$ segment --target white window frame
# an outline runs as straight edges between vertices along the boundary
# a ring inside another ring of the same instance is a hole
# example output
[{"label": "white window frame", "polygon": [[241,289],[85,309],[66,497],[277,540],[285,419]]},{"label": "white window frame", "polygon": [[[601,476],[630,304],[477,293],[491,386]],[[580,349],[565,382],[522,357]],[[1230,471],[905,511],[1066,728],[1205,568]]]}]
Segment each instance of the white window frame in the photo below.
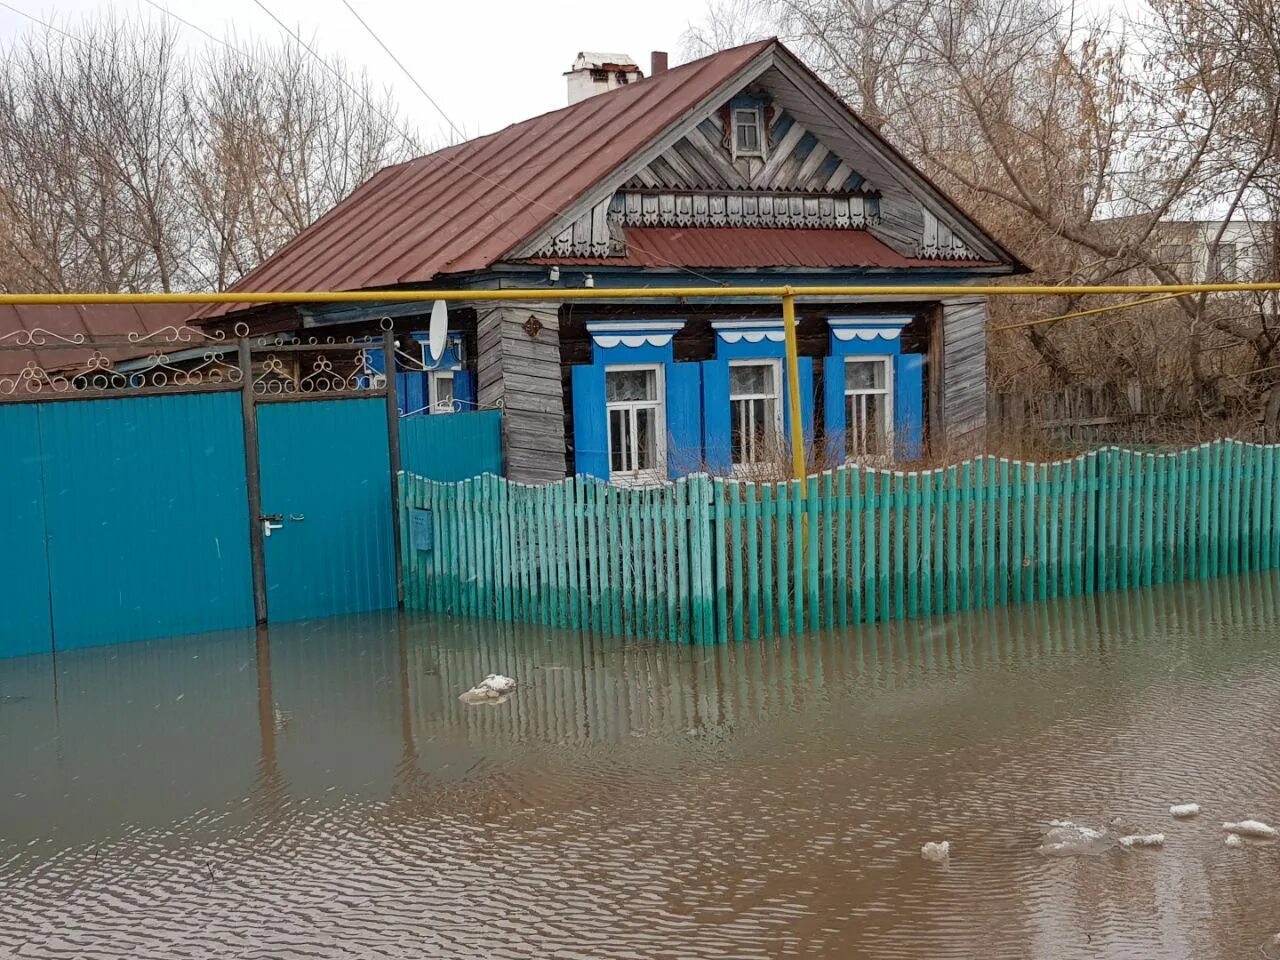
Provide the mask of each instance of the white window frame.
[{"label": "white window frame", "polygon": [[[847,410],[849,396],[884,396],[884,416],[883,456],[892,457],[894,446],[894,355],[852,355],[844,357],[845,367],[845,386],[843,408]],[[850,365],[859,364],[881,364],[884,369],[884,388],[879,389],[857,388],[849,387],[848,372]],[[845,430],[846,460],[876,455],[861,452],[852,448],[851,440],[855,435],[849,423],[845,422]]]},{"label": "white window frame", "polygon": [[[456,403],[456,371],[452,369],[428,371],[428,413],[433,414],[456,413],[458,409]],[[439,379],[449,379],[453,385],[452,399],[447,407],[441,405],[438,384]]]},{"label": "white window frame", "polygon": [[[733,455],[732,446],[732,437],[735,400],[771,399],[774,401],[773,434],[775,441],[781,436],[783,419],[783,405],[781,360],[775,358],[745,359],[730,360],[729,397],[730,435],[731,459]],[[732,369],[744,367],[763,367],[771,369],[773,373],[774,392],[771,398],[764,394],[755,394],[735,396],[732,385]],[[735,474],[749,474],[753,468],[767,461],[762,458],[731,464]]]},{"label": "white window frame", "polygon": [[[635,364],[609,364],[605,366],[605,401],[606,447],[610,472],[610,482],[622,485],[641,485],[664,482],[666,478],[667,468],[666,421],[665,408],[666,402],[664,368],[662,363],[639,363]],[[614,471],[612,456],[612,411],[619,409],[630,410],[632,423],[632,461],[636,460],[634,443],[637,432],[635,428],[635,410],[653,407],[656,411],[654,427],[655,433],[655,465],[652,469],[629,471]],[[607,380],[610,372],[653,371],[655,379],[655,401],[608,401]]]},{"label": "white window frame", "polygon": [[[731,107],[731,142],[733,156],[735,160],[741,157],[752,157],[766,159],[767,143],[767,136],[764,126],[763,110],[758,106],[753,107]],[[739,149],[738,132],[739,123],[738,116],[740,112],[745,113],[749,112],[754,114],[758,146],[755,151]]]}]

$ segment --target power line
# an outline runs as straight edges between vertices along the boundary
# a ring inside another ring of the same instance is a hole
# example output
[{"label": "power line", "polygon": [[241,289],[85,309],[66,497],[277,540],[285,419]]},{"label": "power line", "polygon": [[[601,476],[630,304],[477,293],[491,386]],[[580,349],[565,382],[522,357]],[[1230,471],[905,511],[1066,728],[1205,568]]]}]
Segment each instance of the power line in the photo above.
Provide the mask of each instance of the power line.
[{"label": "power line", "polygon": [[[347,0],[342,0],[345,6],[412,83],[428,100],[455,132],[465,140],[465,136],[400,59],[396,57],[373,29],[358,13]],[[463,172],[482,180],[520,200],[548,211],[555,217],[567,217],[567,211],[557,209],[536,198],[529,197],[506,185],[469,168],[441,153],[441,158]],[[640,252],[645,253],[668,266],[673,267],[701,280],[714,284],[723,284],[723,282],[670,260],[651,250],[647,249],[629,238],[626,243]],[[259,6],[263,6],[261,0],[254,0]]]},{"label": "power line", "polygon": [[0,5],[7,9],[48,29],[64,36],[83,46],[89,46],[88,42],[82,38],[75,35],[52,24],[11,5],[3,0],[0,0]]},{"label": "power line", "polygon": [[[325,61],[320,62],[328,69],[354,94],[358,97],[381,119],[401,136],[407,144],[420,153],[423,149],[418,139],[405,131],[393,118],[389,117],[373,104],[363,92],[355,88],[342,73]],[[151,0],[144,0],[148,5],[219,44],[234,54],[246,59],[257,60],[252,54],[220,37]]]},{"label": "power line", "polygon": [[347,0],[342,0],[343,4],[387,55],[399,68],[440,115],[459,138],[464,142],[468,139],[439,104],[393,52],[389,48],[372,28]]}]

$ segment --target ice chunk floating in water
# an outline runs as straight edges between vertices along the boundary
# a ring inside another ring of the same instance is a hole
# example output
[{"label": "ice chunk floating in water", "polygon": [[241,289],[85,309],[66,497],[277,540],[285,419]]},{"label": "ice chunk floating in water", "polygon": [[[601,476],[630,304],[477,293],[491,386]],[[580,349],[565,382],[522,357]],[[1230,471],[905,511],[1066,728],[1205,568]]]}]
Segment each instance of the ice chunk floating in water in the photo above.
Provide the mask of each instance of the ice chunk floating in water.
[{"label": "ice chunk floating in water", "polygon": [[1055,856],[1096,855],[1103,853],[1114,844],[1104,831],[1079,825],[1069,820],[1052,820],[1049,824],[1049,830],[1045,833],[1039,850],[1042,854]]},{"label": "ice chunk floating in water", "polygon": [[1146,847],[1159,847],[1164,845],[1165,839],[1165,835],[1161,833],[1156,834],[1136,835],[1132,835],[1121,837],[1118,842],[1121,847],[1125,849],[1130,849]]},{"label": "ice chunk floating in water", "polygon": [[921,849],[921,854],[924,859],[934,862],[945,862],[949,857],[950,844],[948,840],[940,842],[928,842],[923,845]]},{"label": "ice chunk floating in water", "polygon": [[1249,819],[1235,823],[1228,822],[1223,824],[1223,831],[1249,837],[1265,839],[1272,839],[1278,835],[1278,831],[1269,825],[1258,820]]},{"label": "ice chunk floating in water", "polygon": [[1175,818],[1187,818],[1197,816],[1201,811],[1199,804],[1195,803],[1173,804],[1169,809],[1170,815]]},{"label": "ice chunk floating in water", "polygon": [[1237,848],[1245,846],[1245,842],[1240,835],[1233,833],[1229,833],[1225,839],[1225,844],[1229,847]]},{"label": "ice chunk floating in water", "polygon": [[496,674],[491,674],[470,690],[461,695],[459,699],[468,703],[500,703],[516,688],[516,681],[512,678]]}]

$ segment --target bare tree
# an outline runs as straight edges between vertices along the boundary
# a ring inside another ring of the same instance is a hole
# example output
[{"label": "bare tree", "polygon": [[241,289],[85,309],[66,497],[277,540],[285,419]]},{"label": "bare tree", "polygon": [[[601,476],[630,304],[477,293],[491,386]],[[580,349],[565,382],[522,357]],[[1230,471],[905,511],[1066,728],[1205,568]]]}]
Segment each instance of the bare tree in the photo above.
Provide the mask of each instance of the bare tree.
[{"label": "bare tree", "polygon": [[[738,0],[736,5],[712,7],[707,25],[686,38],[695,50],[716,36],[735,36],[734,15],[749,33],[785,35],[837,90],[1035,268],[1038,284],[1190,280],[1186,268],[1161,256],[1165,224],[1180,217],[1267,216],[1280,207],[1276,165],[1280,87],[1280,8],[1271,0],[1157,0],[1129,17],[1080,21],[1058,0]],[[1042,381],[1044,372],[1063,384],[1098,379],[1191,384],[1203,412],[1248,408],[1274,426],[1280,413],[1275,302],[1269,298],[1185,298],[1100,320],[1029,325],[993,340],[993,376],[1010,383]],[[1024,321],[1078,311],[1099,304],[1066,294],[1056,298],[999,300],[993,308],[993,322]]]},{"label": "bare tree", "polygon": [[398,128],[394,102],[336,60],[323,65],[295,45],[220,50],[192,59],[182,57],[176,30],[153,21],[125,21],[109,16],[61,30],[28,33],[0,51],[0,286],[12,289],[64,291],[130,291],[224,288],[263,260],[385,164],[410,156],[410,141]]}]

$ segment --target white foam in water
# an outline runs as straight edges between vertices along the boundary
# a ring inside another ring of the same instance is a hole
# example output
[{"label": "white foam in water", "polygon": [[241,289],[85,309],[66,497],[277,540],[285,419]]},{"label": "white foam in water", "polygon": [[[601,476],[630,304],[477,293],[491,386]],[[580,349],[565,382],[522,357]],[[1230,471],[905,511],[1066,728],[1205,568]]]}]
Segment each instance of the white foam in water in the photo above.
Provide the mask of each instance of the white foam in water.
[{"label": "white foam in water", "polygon": [[1138,835],[1133,835],[1121,837],[1118,842],[1121,847],[1125,849],[1130,849],[1148,847],[1159,847],[1164,845],[1165,839],[1165,835],[1161,833],[1156,834]]},{"label": "white foam in water", "polygon": [[1170,815],[1175,818],[1185,818],[1197,816],[1201,811],[1200,805],[1196,803],[1184,803],[1173,805],[1169,808]]},{"label": "white foam in water", "polygon": [[941,862],[946,861],[949,857],[950,845],[949,841],[944,841],[940,842],[928,842],[923,845],[921,849],[921,854],[924,859],[934,862]]},{"label": "white foam in water", "polygon": [[1273,827],[1260,821],[1252,819],[1248,819],[1235,823],[1227,822],[1223,824],[1223,830],[1243,836],[1266,839],[1272,839],[1278,835],[1278,831]]},{"label": "white foam in water", "polygon": [[1229,833],[1225,839],[1225,844],[1229,847],[1236,848],[1245,846],[1245,842],[1242,837],[1234,833]]}]

